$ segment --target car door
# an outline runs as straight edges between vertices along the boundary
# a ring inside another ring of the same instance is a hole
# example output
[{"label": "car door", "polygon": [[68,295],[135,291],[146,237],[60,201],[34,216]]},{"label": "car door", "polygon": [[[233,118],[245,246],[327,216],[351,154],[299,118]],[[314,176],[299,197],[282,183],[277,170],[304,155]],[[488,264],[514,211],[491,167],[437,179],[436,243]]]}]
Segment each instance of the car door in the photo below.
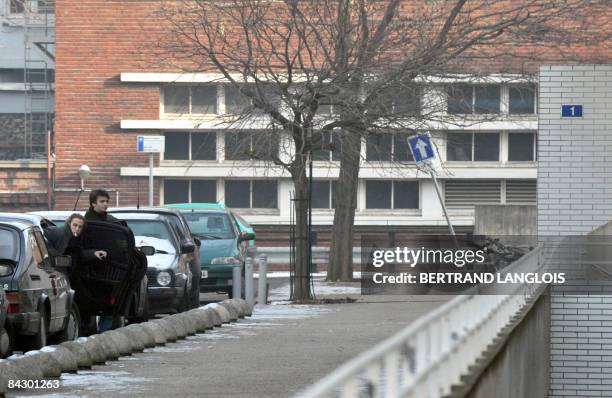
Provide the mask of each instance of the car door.
[{"label": "car door", "polygon": [[[36,287],[39,292],[47,297],[50,305],[49,322],[49,332],[54,332],[61,329],[66,313],[66,307],[68,298],[66,293],[62,296],[62,292],[64,288],[58,280],[57,270],[53,269],[43,236],[39,229],[35,228],[30,230],[29,237],[32,253],[36,267],[30,267],[29,276],[33,287]],[[59,300],[63,299],[63,308]]]}]

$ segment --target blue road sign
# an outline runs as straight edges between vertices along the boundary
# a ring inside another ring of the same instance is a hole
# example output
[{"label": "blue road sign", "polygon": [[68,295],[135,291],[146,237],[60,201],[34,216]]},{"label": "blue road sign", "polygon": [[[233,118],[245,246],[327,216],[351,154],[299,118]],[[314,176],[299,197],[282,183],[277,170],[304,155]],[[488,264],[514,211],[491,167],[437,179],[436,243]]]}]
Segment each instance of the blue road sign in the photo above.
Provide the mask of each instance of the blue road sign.
[{"label": "blue road sign", "polygon": [[581,105],[562,105],[562,117],[582,117],[583,115],[583,106]]},{"label": "blue road sign", "polygon": [[418,163],[423,162],[427,160],[435,158],[435,153],[429,135],[417,135],[415,136],[408,137],[408,143],[414,159]]},{"label": "blue road sign", "polygon": [[138,136],[137,139],[137,152],[144,152],[144,137],[142,136]]}]

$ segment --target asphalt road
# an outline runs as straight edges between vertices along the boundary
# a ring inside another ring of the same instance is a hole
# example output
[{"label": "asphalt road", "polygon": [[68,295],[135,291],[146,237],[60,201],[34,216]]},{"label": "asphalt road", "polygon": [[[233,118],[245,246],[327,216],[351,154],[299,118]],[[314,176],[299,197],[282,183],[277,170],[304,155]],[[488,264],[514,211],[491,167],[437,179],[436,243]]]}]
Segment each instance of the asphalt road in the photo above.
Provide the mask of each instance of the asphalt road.
[{"label": "asphalt road", "polygon": [[449,299],[449,296],[361,296],[357,303],[326,305],[272,305],[256,308],[253,316],[177,343],[156,348],[72,375],[62,375],[60,389],[52,391],[22,391],[8,396],[38,396],[65,397],[69,396],[102,397],[114,396],[153,397],[179,396],[184,397],[282,397],[291,396],[309,386],[351,358],[400,330],[412,321]]}]

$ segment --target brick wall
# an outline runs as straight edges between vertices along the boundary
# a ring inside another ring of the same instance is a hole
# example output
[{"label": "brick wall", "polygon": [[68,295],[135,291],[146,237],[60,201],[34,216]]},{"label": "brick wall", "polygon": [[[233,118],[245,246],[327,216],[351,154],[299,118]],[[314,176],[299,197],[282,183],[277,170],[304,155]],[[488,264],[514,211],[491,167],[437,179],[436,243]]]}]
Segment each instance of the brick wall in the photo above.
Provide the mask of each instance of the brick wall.
[{"label": "brick wall", "polygon": [[[542,239],[564,236],[566,240],[577,240],[570,235],[583,235],[612,220],[612,118],[609,112],[612,107],[612,65],[576,65],[572,66],[547,66],[540,69],[538,165],[538,235]],[[551,397],[564,396],[612,396],[612,296],[601,291],[588,294],[564,293],[559,288],[554,290],[551,302]],[[570,252],[564,257],[565,265],[580,271],[584,264],[580,257],[586,246],[579,244],[575,246],[564,245]],[[583,104],[583,118],[561,118],[561,104]],[[586,286],[577,286],[578,281],[571,281],[575,290]]]},{"label": "brick wall", "polygon": [[26,211],[43,210],[47,209],[47,166],[46,162],[0,162],[0,212]]}]

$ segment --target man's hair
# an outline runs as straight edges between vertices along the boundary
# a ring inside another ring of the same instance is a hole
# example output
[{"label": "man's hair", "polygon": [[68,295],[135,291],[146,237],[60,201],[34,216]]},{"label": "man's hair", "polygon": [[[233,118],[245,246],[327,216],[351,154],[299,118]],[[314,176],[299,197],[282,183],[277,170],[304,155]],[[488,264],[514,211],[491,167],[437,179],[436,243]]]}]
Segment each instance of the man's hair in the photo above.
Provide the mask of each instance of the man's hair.
[{"label": "man's hair", "polygon": [[83,229],[87,226],[87,222],[84,216],[78,213],[73,213],[68,217],[66,221],[66,225],[69,227],[71,223],[74,219],[79,219],[83,221]]},{"label": "man's hair", "polygon": [[91,192],[89,196],[89,200],[90,206],[96,203],[99,197],[104,197],[110,200],[110,197],[109,192],[103,189],[96,189]]}]

